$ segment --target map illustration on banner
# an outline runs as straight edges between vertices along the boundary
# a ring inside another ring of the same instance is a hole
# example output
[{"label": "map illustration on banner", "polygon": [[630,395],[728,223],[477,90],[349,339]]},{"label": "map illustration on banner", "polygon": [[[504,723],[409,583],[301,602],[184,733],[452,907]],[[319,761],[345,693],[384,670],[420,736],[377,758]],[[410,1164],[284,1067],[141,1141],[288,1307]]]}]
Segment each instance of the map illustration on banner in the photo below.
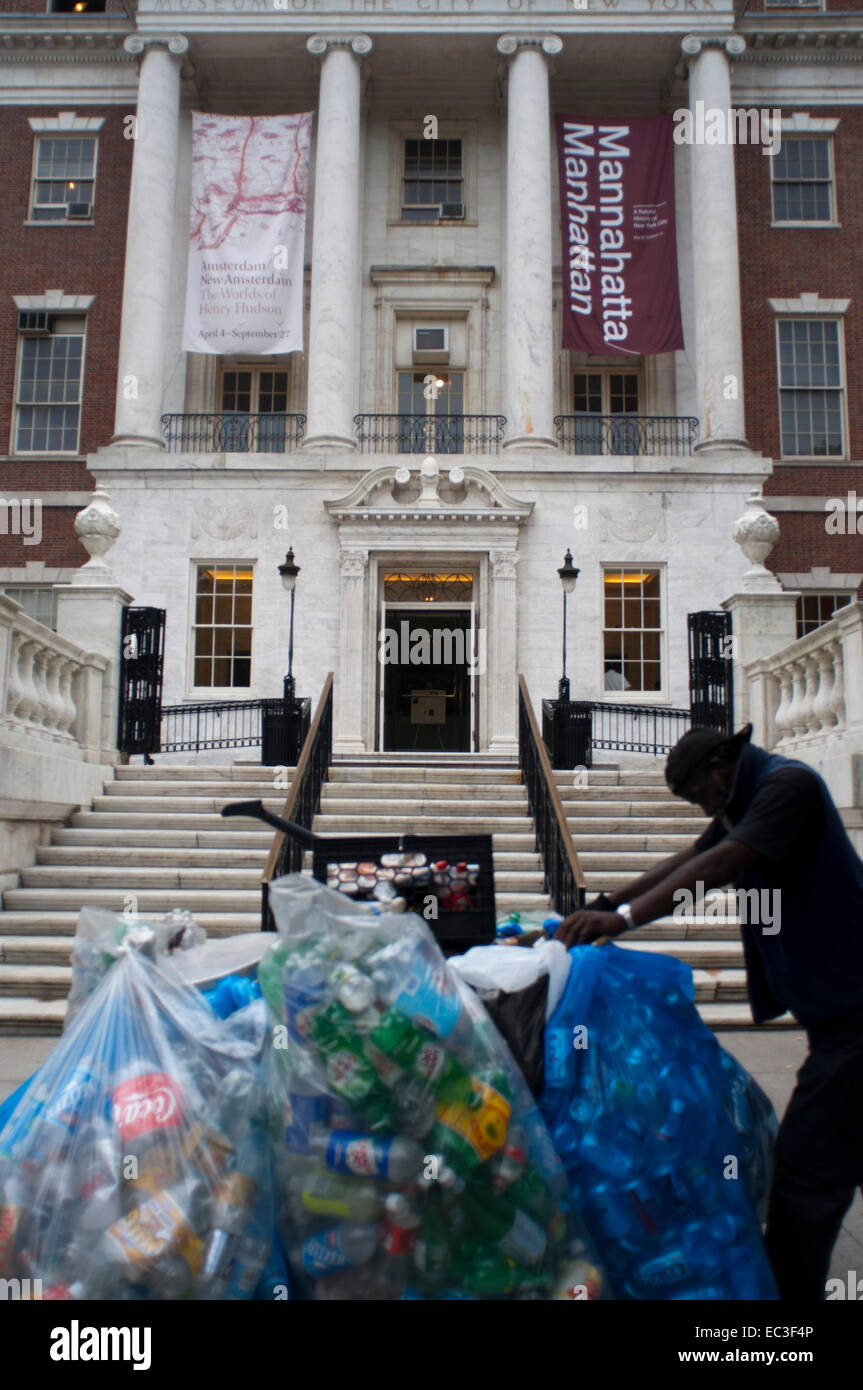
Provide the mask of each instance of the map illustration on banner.
[{"label": "map illustration on banner", "polygon": [[557,126],[563,249],[563,348],[589,353],[635,355],[667,352],[684,348],[680,311],[675,224],[673,117],[664,115],[603,124],[558,115]]},{"label": "map illustration on banner", "polygon": [[304,245],[312,113],[261,117],[213,115],[195,112],[193,116],[193,165],[188,270],[183,350],[213,354],[240,353],[270,354],[302,350]]}]

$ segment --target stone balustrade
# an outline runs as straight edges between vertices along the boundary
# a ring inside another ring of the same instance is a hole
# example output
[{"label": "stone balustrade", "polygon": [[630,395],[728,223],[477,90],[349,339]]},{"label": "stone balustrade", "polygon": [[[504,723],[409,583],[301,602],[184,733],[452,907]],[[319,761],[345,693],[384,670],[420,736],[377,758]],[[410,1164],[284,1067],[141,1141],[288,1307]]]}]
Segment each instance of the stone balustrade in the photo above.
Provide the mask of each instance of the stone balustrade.
[{"label": "stone balustrade", "polygon": [[801,757],[807,750],[822,750],[841,741],[844,754],[863,751],[863,604],[857,603],[840,609],[830,621],[768,657],[747,663],[743,671],[749,687],[749,708],[756,742],[789,756]]},{"label": "stone balustrade", "polygon": [[101,735],[104,678],[109,665],[106,658],[86,651],[26,615],[16,602],[0,594],[0,740],[7,747],[27,748],[41,745],[40,751],[48,752],[48,745],[55,745],[56,755],[89,762],[102,762]]}]

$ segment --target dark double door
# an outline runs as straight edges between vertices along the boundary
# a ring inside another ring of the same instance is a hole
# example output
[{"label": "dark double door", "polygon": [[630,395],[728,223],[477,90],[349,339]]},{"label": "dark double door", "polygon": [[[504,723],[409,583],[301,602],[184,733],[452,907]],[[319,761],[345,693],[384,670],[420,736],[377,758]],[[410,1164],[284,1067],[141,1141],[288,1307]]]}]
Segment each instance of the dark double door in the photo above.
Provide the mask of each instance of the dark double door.
[{"label": "dark double door", "polygon": [[442,611],[387,609],[379,654],[382,684],[383,751],[468,752],[471,746],[471,626],[469,610]]}]

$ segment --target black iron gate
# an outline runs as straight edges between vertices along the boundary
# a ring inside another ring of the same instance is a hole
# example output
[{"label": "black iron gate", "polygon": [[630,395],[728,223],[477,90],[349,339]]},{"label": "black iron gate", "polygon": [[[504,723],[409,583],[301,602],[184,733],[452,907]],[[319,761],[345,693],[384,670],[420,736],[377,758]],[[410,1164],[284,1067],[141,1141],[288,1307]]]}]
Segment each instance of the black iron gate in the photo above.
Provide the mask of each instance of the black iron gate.
[{"label": "black iron gate", "polygon": [[706,727],[729,733],[733,733],[733,684],[731,615],[723,611],[703,611],[688,614],[689,664],[691,727]]},{"label": "black iron gate", "polygon": [[118,750],[127,753],[142,753],[146,756],[160,750],[160,731],[165,619],[165,610],[149,607],[126,607],[123,614],[120,662],[120,691],[118,729]]}]

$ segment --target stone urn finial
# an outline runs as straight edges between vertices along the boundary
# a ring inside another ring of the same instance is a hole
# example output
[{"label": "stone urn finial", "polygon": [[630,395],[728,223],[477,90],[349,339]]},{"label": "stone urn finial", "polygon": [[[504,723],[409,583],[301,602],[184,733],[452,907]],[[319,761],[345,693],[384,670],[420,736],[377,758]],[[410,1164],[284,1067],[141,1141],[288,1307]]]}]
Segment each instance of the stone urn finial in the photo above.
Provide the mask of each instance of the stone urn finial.
[{"label": "stone urn finial", "polygon": [[764,561],[774,548],[780,533],[779,523],[766,509],[762,494],[758,491],[749,495],[746,500],[746,508],[743,514],[735,523],[732,534],[734,539],[751,565],[743,578],[743,591],[748,592],[773,592],[782,589],[779,580],[766,568]]},{"label": "stone urn finial", "polygon": [[120,519],[110,505],[109,495],[104,490],[96,488],[87,506],[75,516],[74,531],[91,557],[76,573],[72,583],[89,584],[100,583],[113,578],[111,571],[104,557],[114,544],[121,531]]}]

